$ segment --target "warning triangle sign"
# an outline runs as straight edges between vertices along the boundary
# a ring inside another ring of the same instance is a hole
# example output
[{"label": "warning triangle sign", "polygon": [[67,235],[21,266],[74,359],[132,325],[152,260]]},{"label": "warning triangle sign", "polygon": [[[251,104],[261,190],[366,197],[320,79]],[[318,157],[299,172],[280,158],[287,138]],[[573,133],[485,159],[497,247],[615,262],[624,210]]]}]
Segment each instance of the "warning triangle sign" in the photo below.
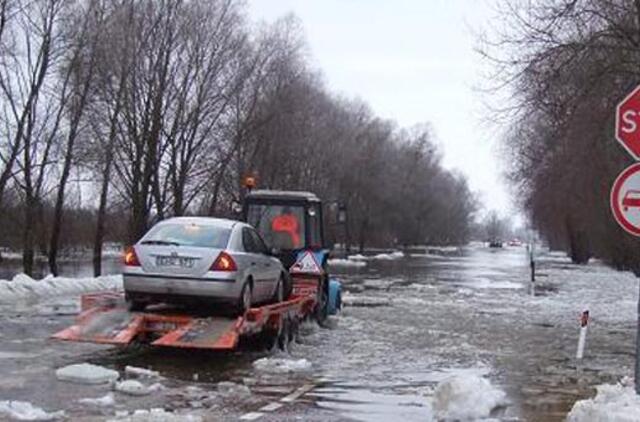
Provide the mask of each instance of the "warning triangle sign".
[{"label": "warning triangle sign", "polygon": [[290,273],[307,274],[322,274],[322,268],[318,263],[313,253],[307,250],[304,254],[302,254],[290,269]]}]

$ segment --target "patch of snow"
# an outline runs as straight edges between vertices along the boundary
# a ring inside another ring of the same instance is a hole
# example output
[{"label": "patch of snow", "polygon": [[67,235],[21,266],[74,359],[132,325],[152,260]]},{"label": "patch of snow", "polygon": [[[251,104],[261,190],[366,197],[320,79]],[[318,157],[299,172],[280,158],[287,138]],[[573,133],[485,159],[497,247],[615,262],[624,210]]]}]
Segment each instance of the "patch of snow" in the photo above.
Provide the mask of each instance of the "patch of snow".
[{"label": "patch of snow", "polygon": [[610,384],[597,386],[597,393],[595,397],[591,399],[581,400],[575,403],[567,417],[567,422],[635,422],[640,421],[640,397],[635,393],[632,380],[628,378],[624,378],[620,383],[613,385]]},{"label": "patch of snow", "polygon": [[148,387],[136,380],[124,380],[126,381],[119,382],[115,384],[115,390],[122,393],[135,396],[141,396],[150,394],[151,392]]},{"label": "patch of snow", "polygon": [[338,258],[334,259],[329,259],[328,262],[329,265],[337,267],[343,267],[360,268],[364,267],[368,264],[367,263],[361,260],[343,259]]},{"label": "patch of snow", "polygon": [[265,357],[257,360],[253,362],[253,366],[256,370],[264,372],[281,374],[284,373],[307,372],[312,369],[312,364],[306,359],[297,359],[273,358]]},{"label": "patch of snow", "polygon": [[83,363],[81,364],[74,364],[57,369],[55,374],[56,376],[57,380],[83,384],[100,384],[109,383],[115,381],[119,378],[119,372],[99,366],[87,363]]},{"label": "patch of snow", "polygon": [[354,254],[356,255],[352,255],[348,256],[348,260],[359,261],[364,261],[370,258],[361,254]]},{"label": "patch of snow", "polygon": [[0,280],[0,303],[11,303],[21,299],[37,299],[70,294],[78,294],[92,291],[113,290],[118,290],[122,289],[122,275],[113,275],[94,278],[77,278],[55,277],[49,276],[41,280],[35,280],[24,274],[18,274],[11,280]]},{"label": "patch of snow", "polygon": [[49,421],[63,418],[65,416],[64,411],[50,412],[52,413],[47,412],[41,408],[35,406],[28,402],[22,401],[0,401],[0,415],[6,416],[9,419],[21,421]]},{"label": "patch of snow", "polygon": [[168,412],[161,408],[153,408],[149,410],[142,409],[136,410],[131,414],[127,412],[117,412],[115,418],[109,420],[109,422],[200,422],[204,420],[201,416],[190,414],[181,414]]},{"label": "patch of snow", "polygon": [[507,405],[506,394],[493,386],[487,379],[474,375],[466,375],[449,378],[438,384],[433,397],[433,409],[438,420],[467,421],[490,417],[492,410]]},{"label": "patch of snow", "polygon": [[148,369],[131,366],[125,366],[125,375],[130,376],[144,378],[159,378],[160,376],[159,372]]},{"label": "patch of snow", "polygon": [[113,393],[109,393],[104,396],[99,398],[86,398],[80,399],[77,401],[81,404],[102,407],[109,407],[115,405],[115,401]]},{"label": "patch of snow", "polygon": [[222,381],[217,384],[217,390],[220,395],[225,398],[245,398],[251,396],[251,391],[247,386],[227,381]]}]

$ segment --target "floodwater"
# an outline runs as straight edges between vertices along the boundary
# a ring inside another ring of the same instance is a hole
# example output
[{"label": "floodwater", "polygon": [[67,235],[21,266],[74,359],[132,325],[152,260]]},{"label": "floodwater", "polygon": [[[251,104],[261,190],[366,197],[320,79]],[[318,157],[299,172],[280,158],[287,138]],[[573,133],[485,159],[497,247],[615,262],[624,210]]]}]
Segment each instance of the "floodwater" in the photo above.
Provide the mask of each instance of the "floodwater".
[{"label": "floodwater", "polygon": [[[114,409],[88,409],[77,404],[77,398],[105,395],[104,387],[74,386],[56,381],[52,369],[67,364],[87,361],[119,370],[128,365],[152,368],[162,374],[165,393],[138,398],[118,398],[117,410],[158,407],[173,410],[192,407],[215,420],[232,420],[308,383],[315,386],[301,401],[264,416],[262,420],[318,420],[409,421],[428,420],[431,413],[429,401],[438,383],[451,376],[471,374],[487,377],[494,386],[506,392],[510,403],[490,415],[500,420],[562,421],[575,401],[593,395],[593,385],[615,381],[632,372],[633,356],[634,310],[638,286],[630,275],[614,272],[598,264],[577,268],[555,254],[541,257],[536,285],[531,286],[525,248],[488,249],[477,245],[446,256],[418,255],[392,260],[369,261],[363,268],[336,267],[332,270],[344,283],[346,305],[341,315],[332,318],[328,329],[305,324],[300,340],[287,352],[261,352],[245,350],[226,354],[182,352],[135,347],[124,350],[98,345],[59,343],[46,339],[49,334],[70,324],[77,310],[77,298],[61,298],[38,304],[20,304],[0,310],[0,399],[24,399],[48,410],[65,409],[68,415],[89,420],[113,417]],[[212,390],[219,381],[231,381],[249,386],[253,395],[247,400],[195,402],[185,393],[189,385]],[[583,362],[575,362],[579,311],[588,303],[594,316]],[[267,356],[267,362],[307,360],[312,367],[287,371],[258,370],[253,362]],[[90,264],[78,270],[82,276]]]}]

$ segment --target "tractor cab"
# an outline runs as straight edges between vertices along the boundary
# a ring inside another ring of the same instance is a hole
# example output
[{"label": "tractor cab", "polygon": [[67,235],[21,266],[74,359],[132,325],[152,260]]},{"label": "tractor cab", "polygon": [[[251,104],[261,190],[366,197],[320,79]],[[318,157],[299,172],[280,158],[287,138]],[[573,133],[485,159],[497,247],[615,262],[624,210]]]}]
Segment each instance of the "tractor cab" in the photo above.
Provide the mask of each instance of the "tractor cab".
[{"label": "tractor cab", "polygon": [[313,193],[296,191],[253,190],[246,195],[243,207],[243,217],[246,222],[255,227],[272,250],[274,255],[278,257],[287,269],[295,263],[298,253],[302,250],[321,251],[324,246],[322,211],[322,204],[319,198]]}]

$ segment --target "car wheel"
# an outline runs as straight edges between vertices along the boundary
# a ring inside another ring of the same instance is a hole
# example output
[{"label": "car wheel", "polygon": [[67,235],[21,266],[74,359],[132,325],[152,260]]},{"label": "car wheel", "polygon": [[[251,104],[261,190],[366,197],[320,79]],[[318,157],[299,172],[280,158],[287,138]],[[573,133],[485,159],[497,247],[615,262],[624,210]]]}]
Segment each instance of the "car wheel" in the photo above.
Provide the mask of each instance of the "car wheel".
[{"label": "car wheel", "polygon": [[252,302],[252,288],[250,282],[246,281],[244,284],[239,297],[237,305],[237,310],[236,308],[238,314],[243,315],[251,308]]}]

